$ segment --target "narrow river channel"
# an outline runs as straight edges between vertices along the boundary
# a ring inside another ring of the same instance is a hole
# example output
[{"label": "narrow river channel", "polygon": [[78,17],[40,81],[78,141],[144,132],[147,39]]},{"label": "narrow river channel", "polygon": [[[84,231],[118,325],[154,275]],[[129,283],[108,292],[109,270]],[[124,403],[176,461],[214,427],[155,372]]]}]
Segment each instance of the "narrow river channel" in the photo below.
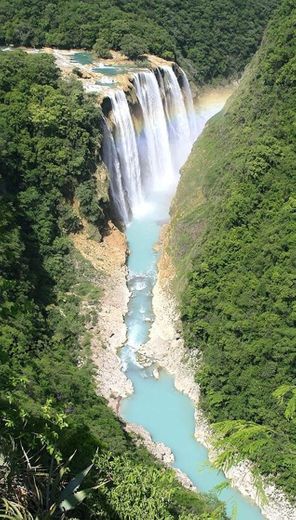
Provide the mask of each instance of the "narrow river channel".
[{"label": "narrow river channel", "polygon": [[[154,442],[162,442],[172,450],[175,460],[173,465],[185,473],[199,490],[206,492],[215,492],[215,487],[226,481],[224,475],[213,468],[209,462],[207,449],[200,443],[196,441],[194,436],[195,424],[193,402],[185,395],[175,389],[173,377],[162,370],[159,379],[153,378],[152,369],[142,368],[138,362],[136,353],[140,346],[148,340],[150,327],[153,320],[152,303],[152,291],[156,280],[158,255],[155,247],[159,239],[161,227],[169,218],[169,208],[176,186],[172,187],[168,190],[152,193],[143,208],[143,214],[133,219],[127,227],[127,236],[130,253],[128,260],[128,284],[131,294],[127,315],[125,319],[128,333],[127,342],[120,353],[127,375],[134,385],[134,394],[121,402],[121,414],[126,421],[143,426],[151,435]],[[223,489],[219,494],[219,498],[225,502],[228,516],[240,520],[260,520],[264,518],[258,507],[230,486]],[[207,120],[222,108],[229,93],[222,90],[203,97],[197,110],[199,133],[201,132]]]}]

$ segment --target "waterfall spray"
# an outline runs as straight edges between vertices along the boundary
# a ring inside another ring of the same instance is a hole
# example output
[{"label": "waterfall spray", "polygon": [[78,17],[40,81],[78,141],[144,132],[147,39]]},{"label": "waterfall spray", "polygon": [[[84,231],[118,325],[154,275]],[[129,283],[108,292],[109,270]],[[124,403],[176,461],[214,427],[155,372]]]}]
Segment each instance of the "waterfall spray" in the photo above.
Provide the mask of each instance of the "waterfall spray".
[{"label": "waterfall spray", "polygon": [[178,172],[185,162],[191,149],[193,140],[192,141],[188,117],[182,93],[178,81],[174,72],[170,66],[161,66],[161,72],[164,91],[165,104],[169,133],[172,157],[174,158],[175,167]]},{"label": "waterfall spray", "polygon": [[140,154],[147,154],[148,162],[149,166],[148,179],[150,187],[155,190],[163,188],[174,179],[175,173],[172,165],[169,141],[165,116],[158,84],[154,74],[150,72],[141,72],[136,74],[134,79],[135,91],[143,112],[144,124],[143,128],[138,139]]},{"label": "waterfall spray", "polygon": [[182,88],[187,114],[188,119],[190,128],[192,143],[197,138],[198,132],[197,120],[193,102],[192,94],[188,79],[184,71],[179,67],[179,71],[181,75],[182,79]]},{"label": "waterfall spray", "polygon": [[134,114],[134,123],[125,93],[121,90],[110,91],[109,96],[112,109],[110,115],[106,120],[103,147],[103,159],[110,173],[110,191],[116,212],[124,224],[128,224],[132,216],[139,214],[145,205],[145,200],[155,192],[168,190],[176,184],[181,166],[185,163],[197,134],[195,115],[190,87],[185,73],[180,69],[182,76],[182,89],[173,70],[170,66],[162,66],[154,72],[148,70],[135,73],[132,80],[141,122],[137,121]]},{"label": "waterfall spray", "polygon": [[117,210],[124,223],[128,222],[130,213],[134,214],[143,202],[141,175],[135,132],[129,108],[126,97],[123,91],[119,90],[109,94],[112,106],[113,130],[105,133],[108,143],[104,153],[104,146],[103,149],[103,155],[105,163],[110,173],[111,193],[115,201]]}]

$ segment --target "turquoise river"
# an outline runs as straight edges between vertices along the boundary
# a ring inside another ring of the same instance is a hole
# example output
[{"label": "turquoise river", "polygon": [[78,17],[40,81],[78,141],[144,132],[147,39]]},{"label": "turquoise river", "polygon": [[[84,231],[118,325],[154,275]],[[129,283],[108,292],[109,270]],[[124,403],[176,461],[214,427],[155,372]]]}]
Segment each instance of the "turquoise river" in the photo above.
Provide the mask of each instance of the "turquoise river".
[{"label": "turquoise river", "polygon": [[[224,475],[212,467],[209,461],[207,449],[194,438],[195,423],[193,402],[184,394],[176,390],[173,377],[164,371],[161,371],[159,380],[153,377],[152,368],[145,369],[138,363],[136,353],[140,346],[148,340],[151,323],[153,319],[152,304],[152,290],[156,280],[158,254],[155,247],[158,241],[162,224],[168,221],[170,203],[175,191],[176,186],[167,191],[153,193],[143,209],[143,214],[133,219],[126,229],[130,253],[128,260],[128,284],[131,295],[126,319],[127,331],[127,341],[121,352],[121,356],[124,368],[134,387],[134,393],[121,403],[121,414],[126,421],[143,426],[151,435],[154,442],[162,442],[172,450],[175,459],[173,465],[187,475],[198,489],[204,492],[215,492],[215,487],[226,481]],[[258,507],[229,485],[219,492],[219,498],[225,502],[228,516],[240,520],[260,520],[264,518]],[[227,96],[227,90],[204,96],[197,110],[199,130],[201,132],[207,120],[222,108]]]}]

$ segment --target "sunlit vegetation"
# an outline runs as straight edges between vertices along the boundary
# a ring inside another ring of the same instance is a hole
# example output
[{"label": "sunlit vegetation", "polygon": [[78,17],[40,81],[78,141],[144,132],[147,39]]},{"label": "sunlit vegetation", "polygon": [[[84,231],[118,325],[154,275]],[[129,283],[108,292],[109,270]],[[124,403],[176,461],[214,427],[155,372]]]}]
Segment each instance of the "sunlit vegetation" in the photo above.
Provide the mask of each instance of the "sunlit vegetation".
[{"label": "sunlit vegetation", "polygon": [[296,44],[295,31],[296,13],[294,1],[285,0],[267,31],[262,47],[249,68],[245,78],[225,110],[211,121],[197,144],[185,169],[173,210],[173,235],[171,246],[176,262],[178,275],[177,285],[182,294],[181,310],[186,344],[191,349],[199,349],[201,356],[201,367],[196,376],[202,388],[202,404],[211,422],[221,422],[227,448],[231,447],[231,455],[235,460],[234,448],[253,461],[263,474],[272,475],[275,482],[291,495],[296,493],[296,456],[295,392],[296,364],[295,333],[296,219],[295,179],[296,174],[295,125],[296,88],[295,77],[295,60]]},{"label": "sunlit vegetation", "polygon": [[240,73],[258,46],[268,19],[274,7],[278,4],[278,0],[249,0],[245,2],[233,0],[153,0],[147,3],[142,0],[98,0],[85,2],[80,0],[53,0],[49,3],[44,0],[37,0],[21,3],[17,0],[2,0],[0,10],[0,43],[33,46],[52,46],[64,48],[93,48],[100,58],[109,58],[109,48],[123,51],[132,59],[139,57],[145,51],[170,59],[176,59],[182,63],[197,81],[206,82],[231,76]]},{"label": "sunlit vegetation", "polygon": [[[97,170],[100,160],[100,109],[84,93],[78,81],[60,79],[52,57],[44,55],[30,55],[18,51],[0,54],[0,200],[1,216],[0,271],[0,431],[0,516],[9,519],[31,520],[53,518],[139,519],[139,511],[150,511],[153,519],[225,519],[224,508],[215,499],[186,491],[176,480],[172,473],[160,467],[144,448],[137,448],[104,400],[98,396],[94,384],[86,322],[95,323],[101,294],[101,275],[72,246],[69,234],[79,232],[87,222],[97,232],[96,239],[100,241],[108,214],[107,186],[98,187]],[[81,302],[87,303],[90,313],[81,312]]]}]

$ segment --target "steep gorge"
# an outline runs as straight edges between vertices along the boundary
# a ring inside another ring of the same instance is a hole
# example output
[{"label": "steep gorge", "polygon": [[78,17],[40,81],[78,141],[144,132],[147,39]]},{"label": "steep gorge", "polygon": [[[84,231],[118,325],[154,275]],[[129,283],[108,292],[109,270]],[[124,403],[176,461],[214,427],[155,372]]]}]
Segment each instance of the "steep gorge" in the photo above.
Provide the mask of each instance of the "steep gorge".
[{"label": "steep gorge", "polygon": [[[266,478],[282,489],[293,499],[295,495],[295,414],[284,411],[289,401],[292,406],[295,383],[295,217],[295,102],[295,4],[289,0],[284,2],[268,28],[262,46],[248,68],[240,86],[223,111],[211,121],[195,146],[188,162],[185,166],[172,208],[167,252],[173,260],[176,273],[172,286],[179,299],[185,343],[190,352],[203,358],[195,376],[201,387],[201,403],[211,423],[217,423],[230,459],[249,458]],[[279,400],[276,396],[281,391],[285,397]]]},{"label": "steep gorge", "polygon": [[[184,518],[192,514],[210,519],[221,506],[204,496],[184,490],[170,471],[160,466],[143,447],[137,447],[102,397],[97,394],[94,382],[94,366],[91,362],[92,330],[97,331],[98,315],[108,286],[116,282],[108,257],[112,250],[112,233],[100,243],[107,230],[107,222],[110,210],[99,152],[101,137],[100,127],[101,115],[98,105],[84,94],[82,86],[71,78],[61,79],[51,56],[15,52],[0,53],[1,207],[1,314],[0,421],[1,425],[0,510],[8,518],[22,517],[33,518],[48,516],[53,510],[59,518],[66,515],[59,509],[68,483],[83,470],[87,492],[75,495],[70,491],[67,497],[75,502],[73,512],[71,506],[66,516],[84,519],[99,516],[107,519],[138,518],[138,506],[159,518]],[[105,329],[101,328],[100,349],[104,349]],[[104,324],[108,335],[108,315]],[[72,238],[82,254],[73,247]],[[118,230],[119,242],[124,242]],[[118,258],[118,268],[123,260]]]},{"label": "steep gorge", "polygon": [[[8,321],[4,337],[3,404],[2,424],[6,440],[6,461],[13,459],[9,441],[12,431],[21,454],[20,438],[27,450],[33,430],[35,449],[42,437],[47,455],[42,460],[47,464],[52,453],[65,457],[83,441],[85,448],[71,469],[71,474],[89,462],[97,445],[101,454],[89,483],[94,484],[112,471],[112,483],[91,504],[101,514],[117,519],[127,514],[136,519],[135,500],[140,500],[141,515],[147,505],[147,493],[160,493],[152,506],[154,518],[224,518],[223,506],[182,490],[170,473],[159,468],[142,448],[136,449],[102,399],[96,397],[92,383],[89,336],[84,337],[83,327],[91,331],[93,356],[99,372],[104,362],[104,344],[111,343],[115,375],[122,376],[119,370],[125,368],[137,391],[151,382],[157,388],[158,367],[139,368],[138,348],[147,340],[152,320],[151,293],[156,277],[157,252],[153,249],[161,226],[168,218],[168,204],[178,181],[178,171],[186,159],[198,130],[188,81],[184,72],[173,64],[133,73],[129,93],[111,89],[103,108],[104,116],[103,157],[109,169],[112,199],[117,221],[125,224],[130,247],[128,286],[131,299],[126,320],[128,337],[119,362],[115,346],[123,341],[121,309],[109,298],[124,281],[124,237],[107,222],[112,213],[106,192],[106,182],[100,185],[97,170],[101,114],[73,82],[60,82],[50,61],[32,57],[27,61],[19,54],[14,55],[22,71],[14,74],[8,62],[4,65],[5,74],[1,94],[9,125],[5,126],[4,187],[5,234],[4,265],[4,319]],[[232,440],[224,445],[236,462],[241,456],[250,458],[265,475],[292,496],[295,482],[293,478],[295,421],[290,406],[289,417],[272,393],[281,385],[289,386],[285,394],[290,399],[294,386],[293,314],[290,310],[293,298],[293,224],[294,204],[292,181],[294,160],[292,110],[295,94],[293,44],[295,9],[287,0],[271,25],[263,47],[227,110],[211,123],[187,163],[173,208],[168,251],[174,260],[177,277],[172,286],[180,296],[186,346],[191,348],[193,364],[202,352],[202,368],[198,376],[202,391],[202,403],[211,421],[236,420],[224,424]],[[122,389],[115,395],[111,386],[100,388],[100,393],[111,398],[117,413],[126,381],[124,375]],[[95,266],[95,270],[74,251],[65,235],[69,234],[85,258]],[[243,446],[236,446],[234,434],[239,426],[245,434]],[[119,245],[120,252],[113,265],[108,257]],[[60,437],[59,426],[66,417],[67,428]],[[247,427],[257,427],[255,438],[249,437]],[[18,272],[21,258],[25,250],[25,269]],[[159,386],[171,380],[161,372]],[[83,519],[90,511],[85,507],[77,512]],[[129,403],[123,402],[120,409],[124,417]],[[86,322],[82,324],[79,305],[86,314]],[[119,322],[112,323],[112,311],[116,311]],[[284,518],[293,518],[293,512],[284,510]],[[180,399],[170,382],[171,394]],[[193,406],[184,399],[184,410]],[[178,330],[175,347],[181,343]],[[169,317],[175,307],[165,309]],[[153,479],[161,484],[151,488]],[[126,490],[120,497],[119,486]],[[35,242],[29,239],[34,230]],[[130,494],[129,481],[134,478]],[[8,259],[6,251],[15,254]],[[19,277],[19,288],[13,283]],[[26,336],[25,329],[34,333]]]},{"label": "steep gorge", "polygon": [[[174,390],[173,381],[162,373],[159,381],[155,380],[155,372],[142,366],[140,353],[148,338],[151,325],[153,330],[154,318],[151,308],[152,289],[155,283],[157,254],[154,250],[159,235],[161,224],[168,219],[168,208],[178,180],[178,170],[189,154],[193,112],[186,113],[186,105],[193,108],[192,98],[186,103],[188,88],[183,92],[184,80],[179,84],[173,68],[168,75],[166,67],[163,74],[165,80],[157,83],[153,72],[135,73],[135,85],[139,77],[143,82],[136,87],[136,93],[132,98],[131,111],[123,92],[110,96],[112,111],[107,114],[110,126],[107,137],[108,151],[109,166],[117,165],[110,171],[111,183],[116,179],[111,195],[119,210],[118,215],[123,221],[125,214],[128,218],[126,230],[129,248],[128,267],[128,285],[130,296],[126,317],[127,339],[121,352],[122,366],[133,385],[133,394],[121,403],[120,412],[124,419],[146,428],[153,436],[154,441],[164,443],[173,450],[172,456],[177,458],[174,466],[189,475],[193,483],[204,491],[213,491],[215,485],[224,483],[222,475],[209,468],[200,478],[202,467],[207,459],[206,450],[193,439],[194,410],[192,402]],[[222,492],[222,499],[226,501],[228,514],[232,514],[233,507],[237,508],[239,520],[262,518],[259,510],[233,490]],[[142,188],[141,173],[145,173],[144,182],[150,181],[148,193],[143,190],[140,211],[125,211],[128,206],[125,201],[139,200],[136,188]],[[194,132],[203,129],[201,115],[194,120]],[[141,157],[150,159],[148,170],[141,170]],[[143,115],[141,125],[138,116],[133,129],[132,113]],[[171,175],[168,179],[166,166],[170,166]],[[174,418],[169,415],[169,411],[175,409]],[[207,120],[211,112],[210,108],[205,115]],[[165,140],[168,146],[158,147]],[[182,416],[182,425],[177,419]],[[213,113],[219,108],[212,107]],[[157,360],[152,357],[150,364]],[[116,197],[119,189],[121,197]],[[125,128],[132,129],[128,134]],[[164,315],[164,327],[167,319]],[[189,385],[192,377],[189,373]]]}]

